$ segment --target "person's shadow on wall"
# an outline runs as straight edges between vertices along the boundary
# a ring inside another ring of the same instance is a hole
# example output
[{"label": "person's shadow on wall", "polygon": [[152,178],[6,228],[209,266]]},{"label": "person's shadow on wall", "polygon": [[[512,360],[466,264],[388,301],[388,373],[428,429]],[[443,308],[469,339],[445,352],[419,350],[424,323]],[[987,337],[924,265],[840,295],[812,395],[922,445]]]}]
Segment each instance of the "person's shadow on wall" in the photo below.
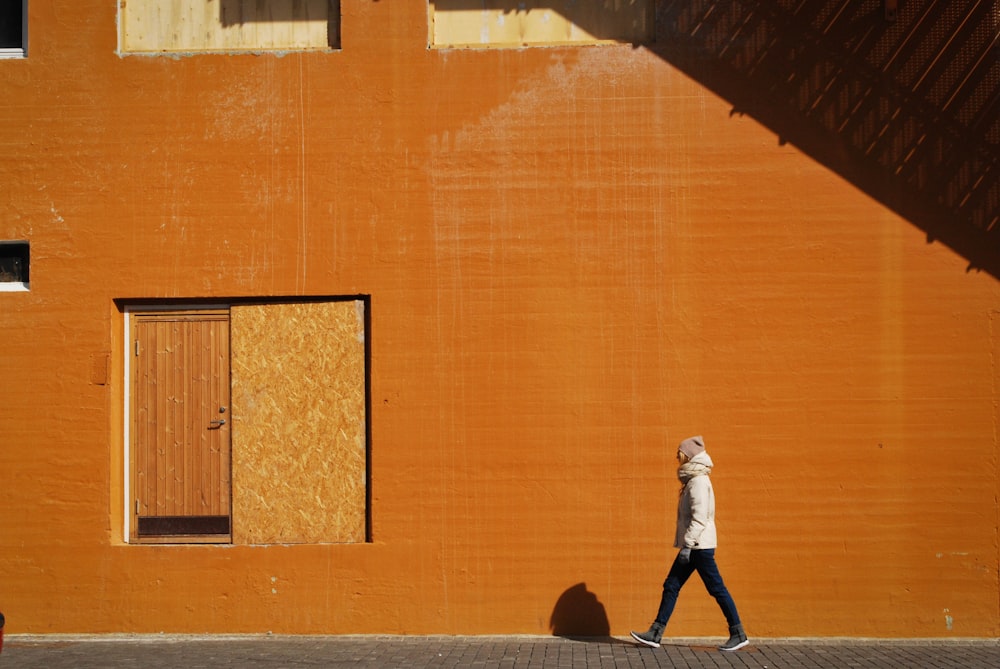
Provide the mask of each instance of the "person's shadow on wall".
[{"label": "person's shadow on wall", "polygon": [[582,582],[567,589],[557,600],[550,619],[550,627],[554,636],[570,638],[610,638],[610,624],[604,607],[595,594],[587,590],[586,584]]}]

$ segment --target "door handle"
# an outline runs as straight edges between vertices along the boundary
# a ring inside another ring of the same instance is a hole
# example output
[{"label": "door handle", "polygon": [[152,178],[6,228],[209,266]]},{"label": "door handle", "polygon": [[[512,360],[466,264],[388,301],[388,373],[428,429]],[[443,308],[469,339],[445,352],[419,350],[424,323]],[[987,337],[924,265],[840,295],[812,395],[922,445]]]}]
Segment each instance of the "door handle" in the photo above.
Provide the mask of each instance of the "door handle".
[{"label": "door handle", "polygon": [[216,420],[210,421],[210,426],[213,427],[221,427],[221,426],[226,424],[226,420],[224,419],[218,419],[220,420]]}]

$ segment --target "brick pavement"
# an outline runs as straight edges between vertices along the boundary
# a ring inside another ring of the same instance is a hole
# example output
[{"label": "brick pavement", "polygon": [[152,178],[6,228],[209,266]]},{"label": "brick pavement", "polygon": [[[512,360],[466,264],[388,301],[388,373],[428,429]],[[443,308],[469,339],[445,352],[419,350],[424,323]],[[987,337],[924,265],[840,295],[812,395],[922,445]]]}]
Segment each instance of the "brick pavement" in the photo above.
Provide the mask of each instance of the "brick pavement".
[{"label": "brick pavement", "polygon": [[997,669],[1000,665],[1000,640],[757,640],[749,647],[731,654],[715,650],[716,639],[671,640],[659,650],[641,647],[623,638],[580,639],[534,636],[216,636],[155,635],[149,636],[38,636],[16,635],[7,637],[0,658],[0,669],[230,668],[357,667],[411,667],[505,669],[548,667],[640,668],[663,667],[690,669],[819,669],[824,668],[903,669]]}]

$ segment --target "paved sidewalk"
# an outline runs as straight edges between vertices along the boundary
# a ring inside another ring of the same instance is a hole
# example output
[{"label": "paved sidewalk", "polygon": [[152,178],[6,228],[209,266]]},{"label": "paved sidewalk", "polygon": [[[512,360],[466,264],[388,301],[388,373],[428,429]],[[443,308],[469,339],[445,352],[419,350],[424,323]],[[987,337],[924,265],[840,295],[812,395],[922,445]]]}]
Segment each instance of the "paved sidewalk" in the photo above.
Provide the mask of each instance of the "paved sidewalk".
[{"label": "paved sidewalk", "polygon": [[580,639],[534,636],[189,636],[182,635],[148,636],[38,636],[16,635],[7,637],[0,658],[0,669],[176,668],[187,669],[215,668],[344,667],[422,667],[502,669],[553,667],[631,668],[670,667],[689,669],[818,669],[822,668],[935,669],[997,669],[1000,665],[1000,643],[996,640],[758,640],[749,647],[729,654],[717,651],[714,644],[721,640],[673,640],[659,649],[644,648],[622,638]]}]

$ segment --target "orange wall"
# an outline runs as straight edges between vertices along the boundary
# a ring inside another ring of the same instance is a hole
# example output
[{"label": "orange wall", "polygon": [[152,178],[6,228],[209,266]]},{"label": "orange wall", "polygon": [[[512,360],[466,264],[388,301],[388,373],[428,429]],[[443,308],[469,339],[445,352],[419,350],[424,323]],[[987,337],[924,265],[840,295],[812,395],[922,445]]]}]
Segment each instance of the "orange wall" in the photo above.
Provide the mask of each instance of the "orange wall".
[{"label": "orange wall", "polygon": [[[31,1],[29,59],[0,62],[0,238],[31,241],[31,291],[0,295],[0,492],[0,603],[9,632],[548,633],[559,596],[579,582],[597,597],[615,635],[650,623],[671,553],[675,444],[691,434],[704,434],[716,464],[721,567],[751,635],[992,636],[1000,635],[997,440],[998,283],[902,219],[644,49],[627,46],[476,51],[428,50],[424,2],[342,0],[342,50],[335,53],[120,58],[116,53],[116,2]],[[370,294],[372,544],[283,546],[131,546],[122,544],[122,321],[114,299]],[[670,634],[723,635],[722,615],[696,582],[683,593]],[[94,384],[93,364],[112,353],[109,384]]]}]

